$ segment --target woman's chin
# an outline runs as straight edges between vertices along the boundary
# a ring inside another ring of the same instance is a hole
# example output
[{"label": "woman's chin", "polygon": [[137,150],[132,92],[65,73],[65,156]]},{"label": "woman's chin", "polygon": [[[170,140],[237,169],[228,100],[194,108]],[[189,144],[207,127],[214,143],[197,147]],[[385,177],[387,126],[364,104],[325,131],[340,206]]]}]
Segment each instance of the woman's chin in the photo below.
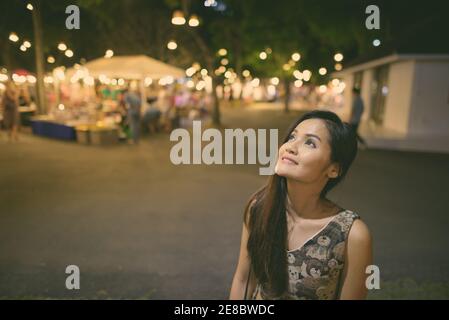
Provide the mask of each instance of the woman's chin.
[{"label": "woman's chin", "polygon": [[275,167],[275,174],[282,177],[289,179],[301,181],[302,180],[302,176],[299,174],[300,173],[291,169],[293,168],[286,167],[282,165],[279,165]]},{"label": "woman's chin", "polygon": [[283,166],[276,166],[275,169],[275,173],[279,176],[287,178],[292,178],[292,174],[291,170],[288,170],[288,168],[283,168]]}]

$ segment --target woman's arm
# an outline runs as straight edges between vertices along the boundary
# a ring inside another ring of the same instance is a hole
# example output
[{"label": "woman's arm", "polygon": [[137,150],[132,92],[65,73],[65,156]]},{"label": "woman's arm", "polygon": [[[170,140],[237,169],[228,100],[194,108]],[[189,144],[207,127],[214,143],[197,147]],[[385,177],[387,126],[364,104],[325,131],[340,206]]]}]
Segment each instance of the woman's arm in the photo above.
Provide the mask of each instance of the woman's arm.
[{"label": "woman's arm", "polygon": [[[246,226],[243,224],[241,241],[239,258],[236,270],[233,279],[229,299],[232,300],[244,300],[245,289],[250,269],[250,260],[247,249],[247,243],[249,234]],[[255,279],[253,273],[251,273],[251,278],[249,284],[248,283],[247,298],[251,296],[253,291],[255,287]]]},{"label": "woman's arm", "polygon": [[349,233],[347,243],[345,255],[346,262],[343,273],[341,290],[340,295],[340,299],[345,300],[356,300],[365,299],[367,295],[366,279],[367,275],[365,272],[367,266],[372,264],[372,245],[371,236],[367,226],[363,221],[358,219],[353,222],[352,228]]}]

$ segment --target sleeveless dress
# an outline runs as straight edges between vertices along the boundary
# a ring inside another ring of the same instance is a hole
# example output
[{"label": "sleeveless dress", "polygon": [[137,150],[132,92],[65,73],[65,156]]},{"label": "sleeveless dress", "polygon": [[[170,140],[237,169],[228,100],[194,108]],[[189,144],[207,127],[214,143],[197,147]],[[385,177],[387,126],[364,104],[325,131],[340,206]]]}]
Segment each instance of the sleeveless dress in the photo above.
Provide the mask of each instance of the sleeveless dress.
[{"label": "sleeveless dress", "polygon": [[339,213],[317,233],[306,241],[301,247],[296,249],[287,251],[287,260],[289,284],[287,293],[280,297],[273,296],[265,290],[265,286],[258,282],[251,299],[258,299],[258,296],[263,299],[307,300],[312,299],[329,300],[338,298],[341,284],[341,278],[345,262],[345,253],[346,241],[351,227],[355,219],[361,218],[357,214],[349,210],[344,210]]}]

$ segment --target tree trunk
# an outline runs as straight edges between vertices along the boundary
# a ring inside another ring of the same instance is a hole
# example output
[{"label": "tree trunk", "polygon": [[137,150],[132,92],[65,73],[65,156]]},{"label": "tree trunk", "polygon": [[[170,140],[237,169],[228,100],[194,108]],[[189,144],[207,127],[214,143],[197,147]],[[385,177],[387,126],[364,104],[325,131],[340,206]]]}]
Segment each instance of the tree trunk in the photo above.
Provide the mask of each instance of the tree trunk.
[{"label": "tree trunk", "polygon": [[38,113],[45,114],[47,110],[46,107],[45,95],[44,78],[45,71],[44,66],[43,44],[42,35],[42,24],[40,10],[40,1],[34,1],[34,8],[32,14],[34,32],[35,42],[35,51],[36,75],[37,81],[36,85],[37,97]]},{"label": "tree trunk", "polygon": [[11,43],[8,39],[7,41],[2,42],[1,41],[0,46],[4,48],[1,53],[4,66],[7,68],[8,72],[9,73],[11,77],[12,65],[11,60],[11,56],[10,51],[11,53]]},{"label": "tree trunk", "polygon": [[213,124],[217,126],[221,125],[220,105],[219,100],[217,94],[217,81],[218,79],[216,77],[212,76],[212,87],[213,107],[212,116]]},{"label": "tree trunk", "polygon": [[290,82],[288,78],[284,78],[285,93],[284,102],[284,112],[287,113],[289,112],[290,92],[291,94],[290,87]]}]

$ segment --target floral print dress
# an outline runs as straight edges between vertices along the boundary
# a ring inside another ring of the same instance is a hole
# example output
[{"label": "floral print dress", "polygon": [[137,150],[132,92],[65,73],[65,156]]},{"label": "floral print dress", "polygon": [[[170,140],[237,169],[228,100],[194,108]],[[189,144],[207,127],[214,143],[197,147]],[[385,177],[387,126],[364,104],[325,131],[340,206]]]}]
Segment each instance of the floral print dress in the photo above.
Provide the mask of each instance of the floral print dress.
[{"label": "floral print dress", "polygon": [[357,214],[349,210],[344,210],[338,214],[320,231],[311,238],[306,241],[303,246],[294,250],[287,251],[289,285],[287,293],[280,297],[274,297],[264,290],[264,285],[258,283],[251,298],[257,300],[258,296],[264,299],[281,299],[294,300],[299,299],[303,300],[314,299],[337,299],[339,295],[340,280],[344,266],[345,260],[345,251],[346,241],[351,227],[355,219],[361,218]]}]

